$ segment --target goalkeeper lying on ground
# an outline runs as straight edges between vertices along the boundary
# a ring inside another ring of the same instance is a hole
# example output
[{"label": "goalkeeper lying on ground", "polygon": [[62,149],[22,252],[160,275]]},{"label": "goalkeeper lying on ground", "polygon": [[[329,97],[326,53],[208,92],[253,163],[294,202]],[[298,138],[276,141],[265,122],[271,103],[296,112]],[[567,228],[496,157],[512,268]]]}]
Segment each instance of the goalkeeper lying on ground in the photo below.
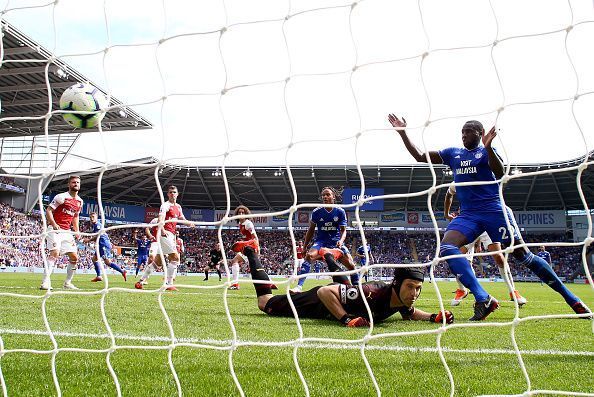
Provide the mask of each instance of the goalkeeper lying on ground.
[{"label": "goalkeeper lying on ground", "polygon": [[[369,316],[358,286],[347,285],[349,280],[344,276],[333,276],[334,283],[329,285],[316,287],[308,291],[292,294],[291,298],[300,318],[334,318],[349,327],[369,326]],[[443,321],[444,313],[431,314],[413,307],[414,303],[419,296],[422,288],[423,278],[423,270],[411,266],[410,268],[395,268],[393,283],[375,282],[363,283],[362,288],[372,313],[374,322],[380,322],[399,311],[405,320],[422,320],[438,323]],[[271,290],[277,288],[272,284],[268,283],[254,284],[257,295],[259,309],[270,315],[277,316],[294,317],[287,295],[273,295]],[[241,251],[248,258],[252,280],[263,281],[270,281],[249,241],[234,244],[234,251]],[[335,261],[332,251],[328,250],[321,253],[327,261]],[[454,323],[454,315],[450,312],[445,310],[445,319],[448,324]]]}]

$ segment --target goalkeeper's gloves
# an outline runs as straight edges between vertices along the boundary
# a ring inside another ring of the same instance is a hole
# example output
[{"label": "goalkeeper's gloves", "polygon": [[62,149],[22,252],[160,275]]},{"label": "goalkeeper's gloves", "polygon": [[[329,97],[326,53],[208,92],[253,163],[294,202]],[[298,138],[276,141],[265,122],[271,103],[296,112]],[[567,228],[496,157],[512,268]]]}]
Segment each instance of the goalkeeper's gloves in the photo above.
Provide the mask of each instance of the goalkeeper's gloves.
[{"label": "goalkeeper's gloves", "polygon": [[441,311],[438,313],[431,314],[429,321],[435,323],[442,323],[443,321],[444,316],[445,318],[445,322],[448,324],[452,324],[454,321],[454,316],[451,312],[446,310],[445,312]]},{"label": "goalkeeper's gloves", "polygon": [[362,327],[369,326],[369,323],[367,319],[363,317],[356,317],[353,315],[349,314],[345,314],[340,320],[341,323],[348,327]]}]

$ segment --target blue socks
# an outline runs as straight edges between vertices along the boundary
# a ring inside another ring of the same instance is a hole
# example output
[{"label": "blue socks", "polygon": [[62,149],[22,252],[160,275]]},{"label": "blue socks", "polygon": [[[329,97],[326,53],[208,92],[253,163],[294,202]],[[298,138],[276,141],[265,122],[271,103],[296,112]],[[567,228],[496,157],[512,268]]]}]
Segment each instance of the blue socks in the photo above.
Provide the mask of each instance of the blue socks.
[{"label": "blue socks", "polygon": [[561,295],[570,306],[581,300],[570,291],[565,286],[551,268],[546,261],[530,252],[526,252],[526,254],[520,263],[526,266],[533,272],[545,283],[550,287]]},{"label": "blue socks", "polygon": [[124,271],[116,264],[112,262],[112,263],[109,264],[109,268],[110,267],[115,270],[121,274],[123,274]]},{"label": "blue socks", "polygon": [[94,264],[94,269],[96,273],[97,277],[101,277],[101,270],[100,265],[98,261],[95,261]]},{"label": "blue socks", "polygon": [[[309,262],[305,261],[304,261],[301,266],[300,271],[299,269],[298,275],[309,273],[311,269],[311,265]],[[306,277],[305,277],[298,279],[298,286],[301,287],[302,287],[306,279]]]},{"label": "blue socks", "polygon": [[[480,284],[472,271],[471,266],[467,259],[463,257],[453,258],[447,260],[448,265],[453,274],[460,279],[463,285],[469,289],[473,294],[477,302],[485,302],[489,297],[489,295]],[[453,245],[447,244],[442,244],[440,250],[440,256],[442,257],[452,255],[458,255],[462,253],[459,248]]]},{"label": "blue socks", "polygon": [[353,285],[357,285],[359,281],[359,273],[355,273],[350,275],[351,283]]}]

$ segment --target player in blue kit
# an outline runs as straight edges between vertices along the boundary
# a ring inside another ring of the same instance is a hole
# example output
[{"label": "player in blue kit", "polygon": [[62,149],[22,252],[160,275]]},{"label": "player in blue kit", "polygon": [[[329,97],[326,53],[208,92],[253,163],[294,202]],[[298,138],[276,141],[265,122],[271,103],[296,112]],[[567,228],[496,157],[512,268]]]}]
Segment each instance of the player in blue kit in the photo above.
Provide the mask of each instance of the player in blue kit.
[{"label": "player in blue kit", "polygon": [[539,246],[537,254],[537,256],[541,258],[548,264],[552,267],[552,262],[550,253],[547,250],[546,252],[545,246]]},{"label": "player in blue kit", "polygon": [[[321,206],[314,209],[311,214],[309,227],[304,240],[304,247],[308,246],[315,234],[315,238],[313,243],[307,252],[298,274],[302,275],[310,272],[312,263],[316,260],[322,258],[326,261],[330,273],[341,270],[336,262],[337,258],[348,270],[353,270],[355,267],[347,247],[343,244],[346,237],[347,218],[344,209],[333,207],[325,207]],[[321,197],[324,204],[335,204],[340,195],[337,190],[331,187],[324,187],[321,192]],[[290,291],[295,293],[301,292],[306,277],[302,277],[295,288]],[[344,276],[334,276],[335,281],[346,284],[350,284],[348,278]]]},{"label": "player in blue kit", "polygon": [[137,244],[137,263],[135,271],[135,276],[138,276],[138,273],[141,266],[142,265],[146,266],[148,262],[148,256],[151,243],[147,236],[143,233],[142,239],[137,237],[137,232],[135,229],[134,234],[134,238]]},{"label": "player in blue kit", "polygon": [[[516,243],[523,243],[519,232],[512,226],[508,229],[504,210],[499,195],[499,180],[504,174],[503,160],[491,145],[498,132],[493,126],[487,134],[481,123],[475,120],[467,121],[462,128],[462,148],[455,147],[423,153],[411,142],[405,130],[406,120],[390,114],[387,119],[400,135],[407,150],[419,162],[430,162],[434,164],[447,164],[454,172],[454,182],[487,182],[479,185],[457,186],[457,192],[462,212],[448,226],[440,247],[440,256],[461,255],[460,247],[472,242],[485,230],[493,241],[506,246],[510,245],[512,237]],[[591,311],[579,298],[569,291],[547,263],[541,258],[533,254],[525,247],[518,247],[513,251],[513,255],[519,263],[527,267],[554,290],[559,293],[577,314],[584,314],[583,318],[591,318]],[[489,295],[479,283],[472,271],[469,262],[463,257],[447,259],[450,269],[460,280],[465,287],[471,290],[475,298],[474,314],[469,321],[481,321],[499,307],[499,302]],[[512,214],[505,208],[509,220],[513,219]]]},{"label": "player in blue kit", "polygon": [[[370,260],[370,264],[371,264],[376,261],[375,260],[371,252],[371,247],[368,243],[367,246],[362,245],[358,247],[357,251],[356,252],[356,256],[359,260],[359,263],[361,267],[366,266],[367,264],[367,259],[365,253],[366,251],[368,255]],[[365,282],[368,282],[368,274],[367,271],[364,275]],[[353,284],[355,284],[354,281]]]},{"label": "player in blue kit", "polygon": [[[101,230],[102,226],[100,222],[98,222],[98,217],[97,213],[93,212],[89,214],[93,234],[94,233],[99,233],[98,246],[99,255],[103,260],[105,264],[120,273],[123,277],[125,282],[127,279],[127,271],[122,269],[117,264],[112,262],[112,245],[106,233]],[[94,250],[93,256],[94,268],[97,276],[90,281],[97,282],[102,281],[101,270],[101,266],[97,254],[97,250]],[[91,237],[89,241],[93,240],[97,241],[97,238]]]}]

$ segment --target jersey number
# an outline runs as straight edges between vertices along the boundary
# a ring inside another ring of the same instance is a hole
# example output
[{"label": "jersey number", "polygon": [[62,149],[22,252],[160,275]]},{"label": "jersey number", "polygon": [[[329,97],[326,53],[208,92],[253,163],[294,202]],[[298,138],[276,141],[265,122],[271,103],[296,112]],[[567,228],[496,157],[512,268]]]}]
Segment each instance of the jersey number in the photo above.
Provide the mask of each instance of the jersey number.
[{"label": "jersey number", "polygon": [[[502,240],[507,240],[508,238],[507,231],[508,231],[506,227],[501,227],[497,230],[501,233],[501,236]],[[515,234],[515,231],[513,226],[511,226],[512,233]]]}]

